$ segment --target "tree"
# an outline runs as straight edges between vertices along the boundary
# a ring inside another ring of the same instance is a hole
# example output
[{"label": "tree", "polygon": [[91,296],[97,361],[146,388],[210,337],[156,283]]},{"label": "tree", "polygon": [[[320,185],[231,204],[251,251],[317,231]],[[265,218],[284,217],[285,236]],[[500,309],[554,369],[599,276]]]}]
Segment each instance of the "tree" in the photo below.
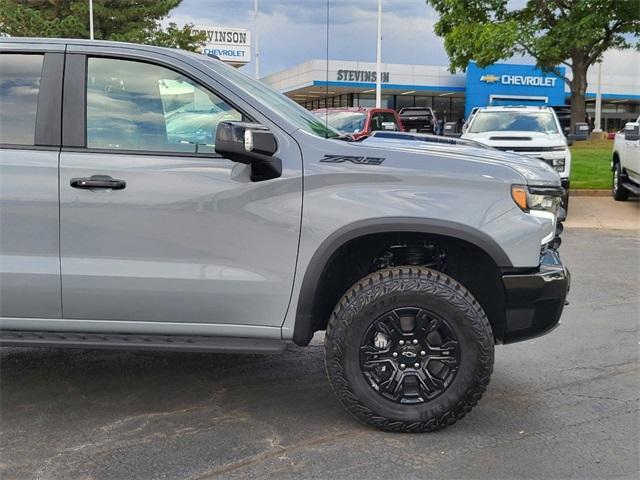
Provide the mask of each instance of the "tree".
[{"label": "tree", "polygon": [[[640,2],[636,0],[528,0],[516,2],[517,8],[508,0],[426,0],[441,16],[435,27],[435,33],[444,38],[446,50],[450,59],[450,68],[454,72],[458,69],[465,70],[470,60],[476,61],[479,66],[484,67],[517,54],[531,55],[542,70],[554,72],[563,78],[571,91],[571,124],[573,129],[576,122],[583,122],[586,114],[585,97],[587,86],[587,71],[589,66],[600,60],[605,50],[632,48],[634,40],[636,48],[640,48]],[[557,65],[566,65],[572,76],[560,75]]]},{"label": "tree", "polygon": [[[180,28],[174,23],[170,23],[166,28],[162,28],[161,21],[171,10],[180,4],[183,0],[93,0],[94,28],[94,39],[123,41],[194,50],[205,43],[205,33],[194,33],[190,24]],[[89,38],[89,11],[88,0],[0,0],[0,34],[14,36],[80,38]]]}]

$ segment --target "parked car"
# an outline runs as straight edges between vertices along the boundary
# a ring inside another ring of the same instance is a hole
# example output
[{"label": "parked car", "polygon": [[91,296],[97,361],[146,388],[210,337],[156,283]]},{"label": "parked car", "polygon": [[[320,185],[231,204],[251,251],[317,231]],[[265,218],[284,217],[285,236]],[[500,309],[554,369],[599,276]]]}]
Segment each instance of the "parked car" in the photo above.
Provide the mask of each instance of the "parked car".
[{"label": "parked car", "polygon": [[[540,161],[467,144],[372,145],[353,141],[280,93],[213,58],[176,49],[90,40],[4,38],[0,40],[0,179],[0,343],[7,345],[262,353],[285,351],[288,344],[308,345],[315,332],[325,330],[326,367],[331,385],[344,406],[359,419],[387,431],[433,431],[452,424],[470,412],[487,388],[494,363],[494,345],[525,340],[550,331],[559,323],[571,279],[558,254],[561,226],[558,217],[561,188],[558,173]],[[177,104],[182,111],[223,112],[234,120],[218,115],[213,144],[199,133],[203,122],[168,132],[166,123]],[[170,80],[185,84],[179,102],[158,86]]]},{"label": "parked car", "polygon": [[369,136],[373,131],[405,131],[402,122],[396,111],[392,109],[380,108],[350,107],[332,108],[318,109],[313,111],[314,114],[334,128],[342,133],[350,135],[356,140]]},{"label": "parked car", "polygon": [[406,107],[399,110],[399,115],[406,130],[410,132],[416,132],[433,133],[437,122],[437,119],[433,111],[430,107]]},{"label": "parked car", "polygon": [[503,151],[516,153],[520,155],[537,158],[545,162],[559,173],[561,180],[561,184],[565,191],[562,204],[564,209],[568,211],[571,164],[571,152],[569,148],[569,142],[552,107],[524,106],[490,106],[479,108],[470,120],[467,127],[462,135],[463,139],[473,140]]},{"label": "parked car", "polygon": [[640,195],[640,117],[634,122],[630,122],[626,124],[624,129],[615,135],[611,167],[613,174],[613,182],[612,193],[615,200],[622,201],[627,200],[630,194],[636,195]]}]

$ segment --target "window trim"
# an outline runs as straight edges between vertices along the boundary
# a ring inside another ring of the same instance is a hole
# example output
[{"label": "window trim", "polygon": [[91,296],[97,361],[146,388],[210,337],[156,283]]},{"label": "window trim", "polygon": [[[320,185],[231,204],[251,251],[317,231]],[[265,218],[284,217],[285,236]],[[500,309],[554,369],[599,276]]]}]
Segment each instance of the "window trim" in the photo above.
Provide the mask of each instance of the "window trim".
[{"label": "window trim", "polygon": [[36,102],[36,112],[33,144],[20,144],[0,143],[0,149],[23,150],[59,150],[61,143],[61,121],[62,89],[64,62],[64,53],[30,49],[14,49],[1,51],[0,55],[36,55],[42,57],[42,66],[38,96]]},{"label": "window trim", "polygon": [[43,66],[37,103],[34,140],[35,146],[49,146],[60,147],[62,134],[61,118],[62,110],[62,93],[64,66],[64,53],[44,53]]},{"label": "window trim", "polygon": [[[238,112],[249,121],[254,121],[251,116],[209,85],[196,78],[191,74],[171,63],[155,59],[151,60],[130,54],[113,54],[96,52],[74,53],[66,53],[63,105],[63,130],[62,151],[75,152],[100,153],[131,155],[189,157],[212,158],[225,158],[216,152],[184,152],[96,148],[87,147],[86,129],[87,109],[87,94],[88,58],[99,58],[137,62],[168,69],[185,77],[201,88],[215,95]],[[78,58],[69,61],[70,56]]]},{"label": "window trim", "polygon": [[63,152],[88,153],[105,154],[112,154],[116,153],[129,156],[161,156],[165,157],[204,158],[225,158],[224,156],[216,152],[207,153],[199,152],[173,152],[163,151],[141,150],[115,149],[107,149],[83,147],[67,147],[63,146],[61,150]]},{"label": "window trim", "polygon": [[62,115],[62,147],[85,147],[86,141],[86,55],[82,54],[73,54],[67,53],[65,61]]}]

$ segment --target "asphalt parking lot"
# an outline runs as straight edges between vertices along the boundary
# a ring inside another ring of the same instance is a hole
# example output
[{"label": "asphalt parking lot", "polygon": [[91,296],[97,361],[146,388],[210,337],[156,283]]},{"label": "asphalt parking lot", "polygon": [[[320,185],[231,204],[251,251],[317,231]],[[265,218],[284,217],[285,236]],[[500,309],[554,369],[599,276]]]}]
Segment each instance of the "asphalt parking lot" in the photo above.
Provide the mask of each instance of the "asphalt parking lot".
[{"label": "asphalt parking lot", "polygon": [[562,326],[547,336],[523,343],[497,347],[495,370],[487,393],[472,413],[452,427],[433,434],[388,434],[360,425],[346,413],[334,397],[324,373],[323,348],[318,342],[307,349],[292,348],[284,354],[256,356],[42,349],[3,349],[0,358],[1,413],[0,469],[1,479],[93,479],[338,478],[635,478],[640,468],[640,415],[639,322],[640,237],[637,229],[612,230],[575,227],[566,229],[561,252],[573,275],[571,304],[565,311]]}]

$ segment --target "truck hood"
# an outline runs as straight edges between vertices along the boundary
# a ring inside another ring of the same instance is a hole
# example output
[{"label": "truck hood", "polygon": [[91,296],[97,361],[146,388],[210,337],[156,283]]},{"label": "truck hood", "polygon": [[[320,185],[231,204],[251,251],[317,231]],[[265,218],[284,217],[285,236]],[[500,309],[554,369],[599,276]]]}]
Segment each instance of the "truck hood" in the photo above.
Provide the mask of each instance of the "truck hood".
[{"label": "truck hood", "polygon": [[485,145],[499,148],[518,147],[544,147],[567,146],[566,137],[562,134],[549,134],[537,132],[507,131],[498,131],[494,132],[471,133],[465,132],[461,138],[475,141]]},{"label": "truck hood", "polygon": [[453,160],[457,157],[462,158],[468,158],[494,165],[501,165],[511,168],[521,175],[527,184],[539,186],[560,186],[560,178],[557,172],[543,161],[538,159],[501,151],[472,141],[414,133],[399,133],[393,136],[386,132],[384,137],[372,136],[362,141],[356,143],[363,146],[381,148],[387,150],[400,151],[436,155],[440,154],[448,156]]}]

